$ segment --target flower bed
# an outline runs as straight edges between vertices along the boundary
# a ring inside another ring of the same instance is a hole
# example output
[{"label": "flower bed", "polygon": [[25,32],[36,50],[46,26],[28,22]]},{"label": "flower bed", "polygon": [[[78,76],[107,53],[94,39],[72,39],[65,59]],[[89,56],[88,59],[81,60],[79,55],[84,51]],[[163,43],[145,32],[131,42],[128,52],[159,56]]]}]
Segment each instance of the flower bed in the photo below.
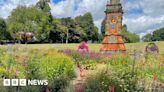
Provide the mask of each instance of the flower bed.
[{"label": "flower bed", "polygon": [[[53,49],[32,49],[24,47],[18,48],[13,46],[12,48],[0,49],[0,74],[1,80],[5,78],[13,79],[17,78],[20,79],[35,79],[42,80],[47,79],[49,83],[48,87],[51,89],[56,90],[53,92],[58,92],[62,90],[63,90],[64,87],[66,87],[70,80],[75,76],[74,69],[74,63],[72,58],[60,53]],[[18,92],[16,91],[23,92],[28,92],[22,90],[27,90],[27,89],[31,92],[36,92],[36,90],[44,91],[45,92],[44,90],[46,90],[46,86],[28,86],[26,87],[10,87],[10,89],[7,88],[9,87],[0,87],[0,91],[5,92],[11,92],[11,90],[13,90],[12,92]]]}]

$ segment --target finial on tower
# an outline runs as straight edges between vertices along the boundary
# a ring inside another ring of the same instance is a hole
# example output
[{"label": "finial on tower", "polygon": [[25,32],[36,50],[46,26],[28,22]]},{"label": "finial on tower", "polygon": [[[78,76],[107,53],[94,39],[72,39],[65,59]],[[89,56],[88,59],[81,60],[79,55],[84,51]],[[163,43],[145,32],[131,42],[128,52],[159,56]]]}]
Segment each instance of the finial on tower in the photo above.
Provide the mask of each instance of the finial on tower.
[{"label": "finial on tower", "polygon": [[107,4],[110,4],[110,0],[107,0]]},{"label": "finial on tower", "polygon": [[112,4],[119,4],[120,2],[120,0],[108,0],[108,5],[109,3]]}]

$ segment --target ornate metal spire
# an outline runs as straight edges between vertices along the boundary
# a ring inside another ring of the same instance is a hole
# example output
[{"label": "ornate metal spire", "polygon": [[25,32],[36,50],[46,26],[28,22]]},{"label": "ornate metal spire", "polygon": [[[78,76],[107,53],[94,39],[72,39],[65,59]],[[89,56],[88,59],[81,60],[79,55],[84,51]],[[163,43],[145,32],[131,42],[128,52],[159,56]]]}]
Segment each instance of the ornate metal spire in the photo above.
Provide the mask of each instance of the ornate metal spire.
[{"label": "ornate metal spire", "polygon": [[106,7],[106,11],[104,12],[109,13],[118,12],[122,12],[123,14],[122,6],[120,2],[120,0],[107,0],[108,2]]},{"label": "ornate metal spire", "polygon": [[107,4],[110,4],[110,0],[107,0]]},{"label": "ornate metal spire", "polygon": [[110,4],[119,4],[120,2],[120,0],[110,0]]}]

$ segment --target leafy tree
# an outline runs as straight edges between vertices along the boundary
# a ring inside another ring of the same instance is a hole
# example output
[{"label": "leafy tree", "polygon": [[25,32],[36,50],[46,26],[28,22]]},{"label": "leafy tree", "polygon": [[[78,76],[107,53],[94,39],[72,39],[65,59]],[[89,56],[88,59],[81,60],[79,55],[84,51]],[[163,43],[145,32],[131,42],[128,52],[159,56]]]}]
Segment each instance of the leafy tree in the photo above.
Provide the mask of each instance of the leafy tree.
[{"label": "leafy tree", "polygon": [[145,42],[158,41],[164,41],[164,27],[156,30],[151,34],[149,33],[142,37],[142,40]]},{"label": "leafy tree", "polygon": [[105,17],[102,22],[101,25],[101,33],[104,37],[106,30],[106,17]]},{"label": "leafy tree", "polygon": [[55,43],[62,42],[63,43],[66,38],[64,37],[66,37],[66,33],[67,27],[63,25],[61,19],[56,19],[56,17],[53,21],[53,23],[52,23],[54,26],[53,30],[50,32],[50,38],[49,39],[53,42],[57,42]]},{"label": "leafy tree", "polygon": [[4,19],[0,18],[0,43],[2,39],[3,40],[10,40],[11,38],[10,34],[9,33],[8,31],[7,33],[7,27],[6,23]]},{"label": "leafy tree", "polygon": [[159,28],[161,29],[157,29],[157,30],[153,32],[153,36],[152,40],[155,41],[164,41],[164,28]]},{"label": "leafy tree", "polygon": [[84,38],[82,39],[91,40],[92,42],[95,41],[95,36],[94,38],[95,34],[98,38],[98,31],[96,31],[98,30],[94,31],[95,29],[94,22],[93,24],[93,19],[91,13],[87,12],[89,13],[87,13],[82,16],[78,16],[75,18],[76,24],[77,22],[82,29],[83,27],[84,32],[88,35],[86,37],[82,37]]},{"label": "leafy tree", "polygon": [[81,41],[83,36],[86,35],[83,31],[83,29],[74,21],[75,20],[70,18],[70,17],[66,18],[58,19],[56,17],[53,21],[53,23],[54,27],[50,34],[50,39],[54,42],[60,42],[64,43],[62,42],[76,43]]},{"label": "leafy tree", "polygon": [[[72,17],[67,17],[69,18],[62,18],[61,21],[62,19],[62,24],[68,29],[64,30],[66,31],[66,43],[68,43],[68,41],[71,41],[73,37],[72,33],[73,34],[74,33],[75,23],[73,19],[70,18]],[[71,37],[71,35],[72,35],[72,36]],[[71,39],[70,40],[70,38],[71,38]]]},{"label": "leafy tree", "polygon": [[38,42],[42,42],[46,40],[48,38],[49,32],[52,29],[50,25],[49,24],[49,18],[48,14],[40,10],[39,10],[35,7],[18,6],[17,8],[13,10],[10,16],[9,16],[7,20],[8,28],[8,29],[12,34],[13,37],[16,33],[17,32],[31,32],[35,34],[35,38],[36,37]]},{"label": "leafy tree", "polygon": [[146,35],[142,37],[142,40],[145,42],[151,42],[153,37],[152,36],[151,34],[146,34]]},{"label": "leafy tree", "polygon": [[68,34],[68,41],[72,43],[76,43],[81,41],[84,37],[85,35],[86,37],[86,33],[85,33],[83,28],[81,27],[80,26],[75,20],[70,18],[71,17],[66,18],[62,18],[62,21],[63,25],[67,27],[66,36],[66,38]]},{"label": "leafy tree", "polygon": [[0,19],[0,40],[4,40],[6,37],[5,38],[6,30],[6,24],[4,20],[2,19]]},{"label": "leafy tree", "polygon": [[52,13],[50,11],[51,9],[48,3],[51,1],[49,0],[40,0],[36,5],[37,8],[47,13]]},{"label": "leafy tree", "polygon": [[53,17],[51,13],[51,9],[49,5],[50,1],[51,0],[39,0],[39,2],[34,6],[36,7],[40,10],[48,14],[49,18],[48,21],[49,26],[51,27],[50,32],[48,39],[49,41],[53,41],[53,38],[55,38],[51,36],[54,36],[53,32],[54,34],[53,29],[54,28],[53,21]]},{"label": "leafy tree", "polygon": [[122,33],[124,37],[124,41],[127,43],[133,43],[141,41],[140,40],[140,38],[137,34],[129,32],[127,28],[127,25],[124,24],[122,27]]},{"label": "leafy tree", "polygon": [[92,35],[93,33],[92,37],[92,41],[95,42],[99,41],[99,36],[98,29],[95,25],[94,28]]}]

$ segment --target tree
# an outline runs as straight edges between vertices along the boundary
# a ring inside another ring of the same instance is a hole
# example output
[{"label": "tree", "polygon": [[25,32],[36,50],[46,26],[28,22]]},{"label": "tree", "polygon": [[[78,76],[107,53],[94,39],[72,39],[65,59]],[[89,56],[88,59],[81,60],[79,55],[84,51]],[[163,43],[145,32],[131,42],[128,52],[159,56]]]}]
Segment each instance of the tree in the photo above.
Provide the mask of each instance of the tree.
[{"label": "tree", "polygon": [[106,17],[105,17],[102,22],[101,25],[101,33],[104,37],[106,30]]},{"label": "tree", "polygon": [[87,34],[86,37],[82,38],[85,40],[91,40],[92,42],[95,41],[95,36],[94,38],[95,34],[98,38],[98,32],[99,31],[95,30],[94,22],[93,24],[93,19],[91,13],[87,12],[89,13],[87,13],[82,16],[77,16],[75,19],[76,23],[79,24],[80,27],[83,28],[84,32]]},{"label": "tree", "polygon": [[151,42],[153,37],[152,36],[151,34],[146,34],[146,35],[142,37],[142,40],[145,42]]},{"label": "tree", "polygon": [[6,23],[4,19],[0,18],[0,42],[2,42],[2,40],[10,40],[11,38],[10,34],[11,33],[7,32],[7,27]]},{"label": "tree", "polygon": [[[36,37],[38,42],[42,42],[48,39],[49,31],[52,29],[50,25],[49,24],[49,15],[46,13],[40,10],[39,10],[35,7],[18,6],[17,8],[13,10],[11,14],[8,18],[8,20],[7,18],[8,29],[11,33],[14,38],[14,35],[18,32],[31,32],[35,34],[35,38]],[[23,42],[26,40],[22,40]]]},{"label": "tree", "polygon": [[6,39],[5,34],[6,36],[6,24],[4,20],[0,18],[0,40],[2,40]]},{"label": "tree", "polygon": [[48,3],[51,1],[49,0],[40,0],[36,5],[37,8],[45,12],[50,14],[51,12],[50,11],[51,9]]},{"label": "tree", "polygon": [[35,7],[44,12],[48,14],[49,17],[48,22],[49,26],[51,27],[50,32],[48,39],[49,41],[53,41],[53,38],[55,38],[51,36],[54,36],[53,32],[54,34],[53,29],[54,28],[53,21],[53,17],[51,13],[51,9],[49,5],[50,1],[51,0],[39,0],[37,4],[36,3]]},{"label": "tree", "polygon": [[149,33],[142,37],[142,40],[145,42],[158,41],[164,41],[164,27],[156,30],[151,34]]},{"label": "tree", "polygon": [[50,33],[50,34],[49,38],[50,37],[49,39],[53,42],[62,42],[63,43],[66,38],[64,37],[66,37],[66,33],[67,27],[62,24],[62,20],[60,19],[55,19],[57,18],[53,19],[52,25],[54,25],[53,31],[52,29]]},{"label": "tree", "polygon": [[54,27],[50,34],[50,39],[54,42],[62,42],[63,44],[64,40],[67,44],[67,42],[72,43],[77,43],[81,41],[84,35],[86,35],[83,30],[72,18],[68,17],[68,18],[57,19],[56,17],[53,21],[53,23]]},{"label": "tree", "polygon": [[140,40],[140,38],[137,34],[129,32],[126,24],[125,23],[122,27],[122,33],[124,37],[124,41],[127,43],[133,43],[141,41]]},{"label": "tree", "polygon": [[153,33],[153,35],[152,40],[155,41],[164,41],[164,28],[162,28],[155,30]]}]

